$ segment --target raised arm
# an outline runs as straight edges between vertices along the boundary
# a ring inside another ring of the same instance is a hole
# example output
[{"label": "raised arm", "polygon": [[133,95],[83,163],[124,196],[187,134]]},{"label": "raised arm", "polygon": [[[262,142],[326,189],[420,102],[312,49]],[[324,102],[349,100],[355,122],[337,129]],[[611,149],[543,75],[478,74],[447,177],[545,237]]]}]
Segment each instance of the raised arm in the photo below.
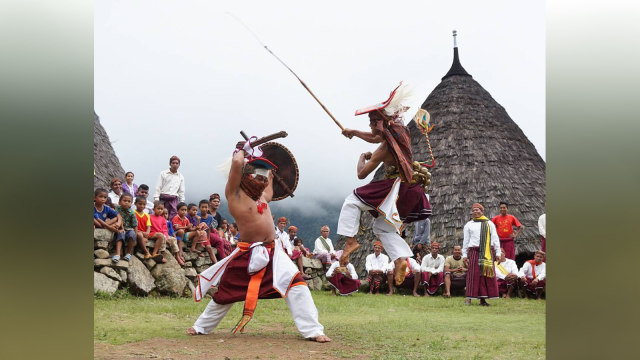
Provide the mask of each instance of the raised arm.
[{"label": "raised arm", "polygon": [[369,132],[365,132],[357,130],[351,129],[344,129],[342,132],[343,135],[351,139],[354,136],[358,137],[367,142],[372,143],[380,143],[383,141],[383,137],[380,135],[374,135],[373,133]]},{"label": "raised arm", "polygon": [[272,200],[273,196],[273,175],[272,171],[273,170],[269,171],[268,185],[267,186],[263,192],[266,202],[270,202]]},{"label": "raised arm", "polygon": [[227,183],[225,189],[225,196],[229,197],[240,189],[239,188],[242,176],[242,172],[244,164],[244,158],[245,154],[244,150],[240,150],[233,155],[232,162]]}]

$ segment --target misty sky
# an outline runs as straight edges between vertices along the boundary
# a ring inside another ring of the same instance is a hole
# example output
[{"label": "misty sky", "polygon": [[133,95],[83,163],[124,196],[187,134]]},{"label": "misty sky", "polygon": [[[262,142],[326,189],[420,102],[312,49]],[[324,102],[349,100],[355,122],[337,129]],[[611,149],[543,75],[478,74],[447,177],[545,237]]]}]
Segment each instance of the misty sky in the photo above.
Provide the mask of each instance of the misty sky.
[{"label": "misty sky", "polygon": [[461,64],[505,109],[545,159],[545,3],[541,1],[520,2],[508,1],[406,1],[400,2],[378,1],[189,1],[95,0],[94,55],[95,109],[125,170],[135,172],[135,183],[148,183],[153,189],[160,171],[167,168],[169,156],[176,154],[182,159],[180,171],[185,175],[187,200],[206,199],[211,192],[223,193],[226,176],[216,169],[231,155],[241,129],[250,135],[262,136],[282,130],[289,132],[289,137],[279,140],[295,154],[301,172],[296,197],[282,202],[312,212],[309,199],[319,196],[326,199],[343,198],[354,188],[370,181],[357,179],[355,168],[359,153],[373,150],[375,146],[356,139],[348,140],[340,134],[340,130],[286,68],[264,49],[248,31],[226,12],[233,13],[252,29],[264,43],[296,72],[345,127],[368,130],[368,117],[354,117],[355,110],[384,100],[401,79],[410,84],[415,94],[404,122],[409,120],[451,66],[453,45],[451,30],[457,30]]}]

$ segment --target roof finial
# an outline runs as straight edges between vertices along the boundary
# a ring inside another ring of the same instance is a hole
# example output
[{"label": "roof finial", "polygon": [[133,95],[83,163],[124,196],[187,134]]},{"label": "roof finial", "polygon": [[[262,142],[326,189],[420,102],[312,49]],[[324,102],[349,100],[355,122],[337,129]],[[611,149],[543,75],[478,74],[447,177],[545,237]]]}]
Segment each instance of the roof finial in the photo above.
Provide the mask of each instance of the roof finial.
[{"label": "roof finial", "polygon": [[441,79],[445,80],[444,79],[455,75],[471,77],[471,75],[467,73],[460,63],[459,59],[457,43],[457,31],[453,30],[454,50],[454,54],[453,63],[447,74]]},{"label": "roof finial", "polygon": [[457,31],[455,30],[451,31],[453,32],[454,48],[457,48],[457,41],[456,43]]}]

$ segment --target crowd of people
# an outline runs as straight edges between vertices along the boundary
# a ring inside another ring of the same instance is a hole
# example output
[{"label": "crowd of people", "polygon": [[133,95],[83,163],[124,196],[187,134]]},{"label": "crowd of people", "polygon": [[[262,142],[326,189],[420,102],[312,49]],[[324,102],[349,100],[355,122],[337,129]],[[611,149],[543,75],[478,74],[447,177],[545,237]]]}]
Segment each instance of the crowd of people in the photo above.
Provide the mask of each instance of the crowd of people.
[{"label": "crowd of people", "polygon": [[[240,232],[236,223],[230,223],[218,213],[221,199],[218,193],[211,194],[209,200],[203,199],[196,203],[184,203],[184,176],[178,170],[181,159],[172,155],[169,168],[160,173],[153,197],[149,197],[149,186],[145,184],[135,185],[133,172],[127,172],[124,179],[111,179],[110,190],[99,188],[94,192],[94,227],[108,229],[114,233],[115,251],[111,261],[130,261],[136,245],[146,258],[166,263],[161,253],[168,247],[179,264],[184,265],[184,251],[196,253],[200,256],[208,256],[214,264],[231,253],[239,240]],[[515,262],[515,241],[524,227],[516,217],[508,213],[508,204],[501,201],[498,215],[487,221],[482,221],[484,209],[479,203],[472,207],[473,220],[465,225],[463,244],[454,246],[451,254],[445,258],[440,252],[440,243],[430,241],[430,218],[425,219],[416,223],[412,246],[413,256],[406,259],[406,274],[402,283],[396,287],[411,289],[413,296],[420,296],[419,289],[424,288],[424,296],[434,296],[441,290],[442,297],[450,297],[452,292],[465,291],[468,304],[472,298],[479,298],[481,305],[487,304],[486,299],[500,296],[507,298],[519,294],[540,299],[544,291],[546,271],[545,265],[546,219],[544,213],[539,220],[539,230],[542,242],[541,249],[535,253],[534,259],[527,261],[519,269]],[[317,258],[323,266],[335,294],[348,295],[358,291],[360,280],[353,265],[342,254],[344,250],[336,250],[330,237],[330,227],[321,226],[319,237],[315,240],[313,251],[305,247],[303,240],[297,237],[298,227],[288,224],[288,218],[279,217],[275,226],[277,246],[281,246],[294,263],[305,280],[311,279],[304,271],[302,258]],[[365,266],[370,295],[380,293],[384,284],[388,289],[387,295],[393,295],[395,263],[384,254],[382,241],[376,240],[373,246],[374,252],[366,257]],[[150,239],[155,243],[151,252],[146,245]],[[479,235],[483,232],[487,233],[486,239]],[[475,279],[468,279],[470,271]],[[484,250],[480,253],[481,244]]]}]

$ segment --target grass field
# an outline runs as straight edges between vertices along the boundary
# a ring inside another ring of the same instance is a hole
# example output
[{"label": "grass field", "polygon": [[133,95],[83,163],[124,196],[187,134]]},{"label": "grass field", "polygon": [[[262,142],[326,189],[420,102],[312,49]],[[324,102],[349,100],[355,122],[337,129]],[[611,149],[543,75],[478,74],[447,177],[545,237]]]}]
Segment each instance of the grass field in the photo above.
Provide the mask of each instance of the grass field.
[{"label": "grass field", "polygon": [[[447,299],[441,297],[421,298],[399,295],[389,296],[358,293],[348,297],[336,297],[327,292],[312,292],[325,332],[336,343],[328,352],[331,357],[389,359],[545,359],[545,323],[546,301],[519,299],[490,299],[491,307],[479,307],[476,300],[472,306],[464,306],[462,297]],[[126,295],[112,297],[96,296],[94,302],[94,344],[118,345],[157,338],[168,339],[186,339],[185,329],[193,324],[208,302],[195,303],[192,299],[176,298],[138,298]],[[299,337],[284,300],[260,300],[253,319],[247,327],[248,334],[238,336],[257,334],[276,340],[280,336]],[[215,339],[217,332],[227,334],[240,317],[242,309],[241,303],[234,306],[210,338]],[[300,340],[301,347],[309,343]]]}]

